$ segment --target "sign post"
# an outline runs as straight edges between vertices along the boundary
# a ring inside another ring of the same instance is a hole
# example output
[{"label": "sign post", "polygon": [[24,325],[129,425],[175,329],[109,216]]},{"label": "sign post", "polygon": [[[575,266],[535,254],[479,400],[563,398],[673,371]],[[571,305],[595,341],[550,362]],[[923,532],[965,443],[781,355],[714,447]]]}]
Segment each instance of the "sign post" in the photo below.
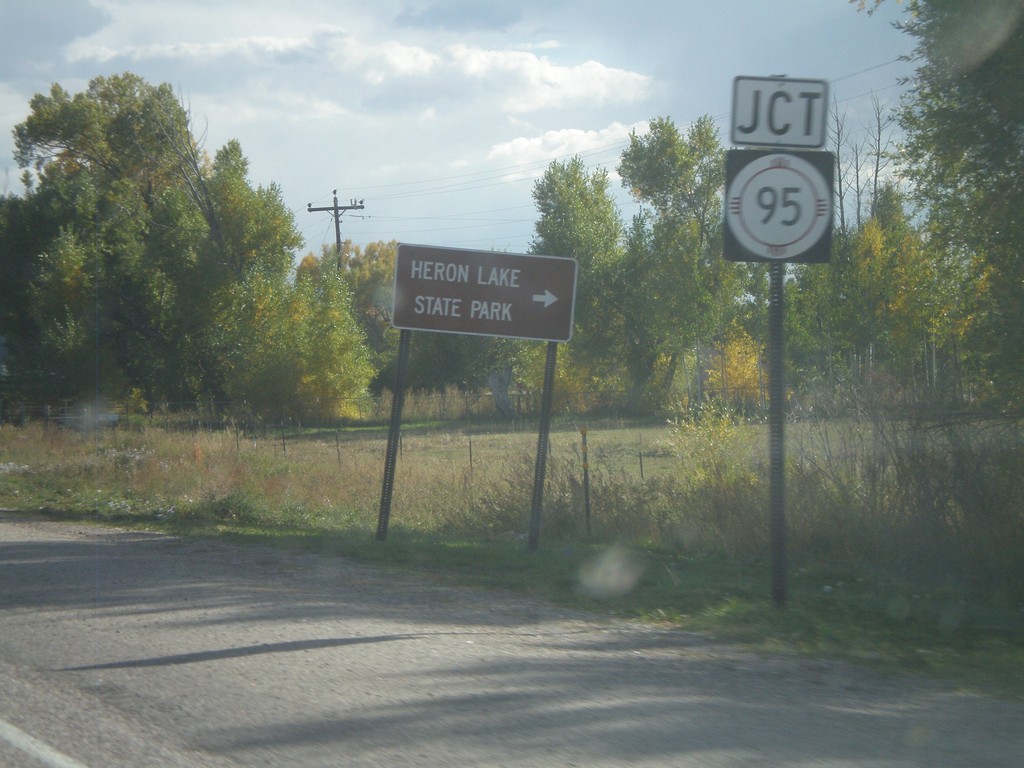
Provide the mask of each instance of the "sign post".
[{"label": "sign post", "polygon": [[528,536],[528,551],[533,552],[538,548],[542,512],[543,496],[550,428],[550,415],[552,407],[553,387],[555,374],[558,343],[548,341],[542,396],[541,418],[538,435],[538,441],[535,462],[534,483],[531,502],[531,515]]},{"label": "sign post", "polygon": [[785,428],[784,341],[783,331],[784,313],[784,263],[776,262],[769,266],[769,470],[769,518],[772,600],[776,607],[784,607],[787,602],[787,568],[785,494],[785,449],[784,434]]},{"label": "sign post", "polygon": [[734,81],[731,138],[734,144],[752,145],[758,149],[729,149],[726,158],[726,185],[723,257],[734,262],[769,262],[769,442],[770,464],[769,513],[771,560],[771,592],[774,605],[780,609],[787,603],[784,444],[785,404],[783,327],[785,263],[827,263],[831,252],[834,157],[830,152],[795,151],[777,148],[815,149],[825,145],[828,86],[827,81],[780,78],[736,77]]},{"label": "sign post", "polygon": [[544,340],[548,343],[528,543],[530,552],[538,547],[550,419],[558,342],[568,341],[572,334],[577,268],[575,259],[399,244],[396,260],[392,325],[401,330],[399,356],[376,538],[386,540],[392,495],[404,389],[404,371],[408,355],[409,338],[412,330]]},{"label": "sign post", "polygon": [[382,541],[386,539],[389,522],[400,433],[401,416],[404,403],[405,388],[404,379],[407,365],[411,334],[410,330],[400,330],[395,386],[392,397],[392,404],[388,438],[386,447],[384,475],[376,535],[377,539]]}]

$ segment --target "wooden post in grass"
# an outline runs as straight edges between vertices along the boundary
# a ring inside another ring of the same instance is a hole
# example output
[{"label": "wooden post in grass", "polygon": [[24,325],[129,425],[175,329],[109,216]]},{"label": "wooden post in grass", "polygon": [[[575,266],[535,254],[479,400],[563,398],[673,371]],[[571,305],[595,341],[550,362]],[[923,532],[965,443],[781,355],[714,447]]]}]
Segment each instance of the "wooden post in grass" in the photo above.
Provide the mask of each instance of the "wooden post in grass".
[{"label": "wooden post in grass", "polygon": [[588,429],[586,425],[580,426],[581,439],[582,459],[584,498],[586,532],[589,540],[592,534],[591,523],[591,508],[590,499],[589,476],[588,448],[587,439]]}]

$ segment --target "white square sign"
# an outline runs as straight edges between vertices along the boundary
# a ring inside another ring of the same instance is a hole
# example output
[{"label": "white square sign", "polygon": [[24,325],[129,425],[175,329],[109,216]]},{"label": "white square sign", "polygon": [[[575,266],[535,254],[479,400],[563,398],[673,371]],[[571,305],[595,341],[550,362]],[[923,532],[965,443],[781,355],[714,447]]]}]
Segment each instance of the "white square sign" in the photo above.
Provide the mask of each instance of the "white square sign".
[{"label": "white square sign", "polygon": [[823,147],[825,143],[828,108],[829,86],[826,80],[793,79],[781,77],[741,77],[734,78],[730,137],[733,145],[814,149]]}]

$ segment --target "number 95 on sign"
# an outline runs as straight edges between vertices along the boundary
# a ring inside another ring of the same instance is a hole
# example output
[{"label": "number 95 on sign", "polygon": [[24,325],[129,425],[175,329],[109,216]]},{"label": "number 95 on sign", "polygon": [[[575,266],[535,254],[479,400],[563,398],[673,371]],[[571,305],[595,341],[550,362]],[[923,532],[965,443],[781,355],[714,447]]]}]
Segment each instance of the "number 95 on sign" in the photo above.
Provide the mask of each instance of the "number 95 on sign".
[{"label": "number 95 on sign", "polygon": [[723,256],[730,261],[779,261],[805,263],[827,262],[831,246],[832,216],[833,154],[828,152],[786,152],[755,150],[729,150],[726,160],[726,207]]}]

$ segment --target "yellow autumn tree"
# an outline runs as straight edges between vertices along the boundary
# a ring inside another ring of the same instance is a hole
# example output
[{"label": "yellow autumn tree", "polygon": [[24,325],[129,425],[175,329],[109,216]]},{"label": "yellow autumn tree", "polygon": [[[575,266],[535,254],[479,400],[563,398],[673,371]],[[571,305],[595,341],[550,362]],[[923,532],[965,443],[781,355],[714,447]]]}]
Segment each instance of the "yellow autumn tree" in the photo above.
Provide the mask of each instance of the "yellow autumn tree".
[{"label": "yellow autumn tree", "polygon": [[738,324],[733,324],[715,346],[715,353],[707,370],[707,391],[716,395],[728,403],[744,407],[758,407],[763,403],[766,377],[763,367],[763,348]]}]

